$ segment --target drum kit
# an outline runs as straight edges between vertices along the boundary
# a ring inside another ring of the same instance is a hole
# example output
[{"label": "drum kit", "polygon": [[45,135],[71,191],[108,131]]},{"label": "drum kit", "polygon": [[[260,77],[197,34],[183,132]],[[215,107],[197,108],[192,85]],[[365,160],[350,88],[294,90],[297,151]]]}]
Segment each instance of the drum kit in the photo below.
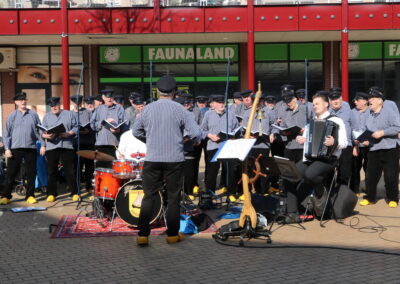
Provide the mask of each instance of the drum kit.
[{"label": "drum kit", "polygon": [[[125,222],[131,226],[137,226],[140,213],[141,205],[144,195],[141,175],[142,176],[145,153],[137,153],[131,154],[131,159],[123,159],[116,160],[110,155],[101,152],[88,150],[77,151],[78,156],[98,161],[107,161],[112,162],[112,168],[96,168],[94,176],[94,188],[93,211],[93,216],[99,220],[104,227],[103,221],[108,213],[112,212],[110,231],[112,230],[112,225],[115,217],[115,213]],[[156,200],[150,224],[158,220],[163,210],[163,200],[161,192]]]}]

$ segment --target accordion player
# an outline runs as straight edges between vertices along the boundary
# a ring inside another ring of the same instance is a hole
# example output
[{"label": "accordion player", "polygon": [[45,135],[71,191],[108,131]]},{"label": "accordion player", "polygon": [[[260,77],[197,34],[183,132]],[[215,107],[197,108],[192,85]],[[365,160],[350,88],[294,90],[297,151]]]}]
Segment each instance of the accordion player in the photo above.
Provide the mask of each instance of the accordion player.
[{"label": "accordion player", "polygon": [[[307,125],[308,131],[306,131],[306,138],[304,150],[304,155],[306,159],[311,160],[320,160],[327,161],[331,160],[332,156],[338,145],[338,130],[339,126],[334,121],[328,120],[329,116],[325,119],[319,119],[311,120],[309,124]],[[326,146],[324,142],[328,136],[332,136],[334,139],[334,144],[330,146]]]}]

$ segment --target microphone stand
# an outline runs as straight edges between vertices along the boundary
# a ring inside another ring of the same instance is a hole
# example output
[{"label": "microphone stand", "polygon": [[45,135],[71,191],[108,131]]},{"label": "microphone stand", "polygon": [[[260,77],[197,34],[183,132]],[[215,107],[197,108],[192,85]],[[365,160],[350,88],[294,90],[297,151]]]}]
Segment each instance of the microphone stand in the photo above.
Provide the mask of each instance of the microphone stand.
[{"label": "microphone stand", "polygon": [[309,122],[308,104],[308,61],[309,60],[305,59],[305,92],[306,108],[306,124],[310,123]]},{"label": "microphone stand", "polygon": [[[232,63],[230,59],[230,58],[227,59],[226,74],[226,85],[224,97],[225,110],[226,114],[226,141],[228,140],[229,134],[228,136],[229,130],[229,121],[228,102],[228,94],[229,84],[230,70],[230,66]],[[225,181],[227,189],[228,191],[229,185],[229,171],[230,171],[229,167],[229,163],[226,159],[224,162],[225,163],[226,173]],[[229,197],[227,193],[228,198],[227,199],[229,202]],[[227,210],[228,210],[229,204],[228,202]]]},{"label": "microphone stand", "polygon": [[[77,109],[77,120],[78,130],[76,134],[76,138],[77,144],[76,148],[77,152],[80,151],[80,106],[79,101],[76,101]],[[80,185],[81,181],[80,176],[80,156],[78,155],[77,154],[76,173],[77,193],[80,196],[81,190]],[[82,63],[80,73],[80,78],[77,91],[77,95],[79,95],[82,84],[83,79],[84,63]],[[80,208],[80,206],[83,201],[81,197],[76,201],[68,202],[62,205],[66,206],[72,204],[76,203],[77,202],[76,209]],[[81,210],[77,216],[77,219],[80,214],[81,214],[82,210]],[[89,203],[91,202],[85,201],[85,203]]]}]

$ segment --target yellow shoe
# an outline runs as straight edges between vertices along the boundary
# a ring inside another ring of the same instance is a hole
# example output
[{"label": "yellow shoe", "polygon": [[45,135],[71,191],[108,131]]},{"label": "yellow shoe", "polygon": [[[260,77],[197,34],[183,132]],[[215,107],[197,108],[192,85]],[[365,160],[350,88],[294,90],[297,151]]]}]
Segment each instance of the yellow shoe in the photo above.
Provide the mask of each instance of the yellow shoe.
[{"label": "yellow shoe", "polygon": [[54,195],[49,195],[46,200],[48,202],[55,202],[56,198]]},{"label": "yellow shoe", "polygon": [[35,197],[31,196],[29,196],[26,201],[26,202],[30,204],[34,204],[38,202]]},{"label": "yellow shoe", "polygon": [[79,201],[81,197],[79,196],[81,195],[75,194],[72,196],[72,201]]},{"label": "yellow shoe", "polygon": [[94,196],[92,194],[89,198],[89,201],[94,201]]},{"label": "yellow shoe", "polygon": [[225,187],[223,187],[215,191],[216,196],[217,195],[221,195],[226,193],[227,192],[227,188]]},{"label": "yellow shoe", "polygon": [[360,201],[359,205],[362,206],[372,205],[375,203],[368,201],[370,200],[364,199]]},{"label": "yellow shoe", "polygon": [[245,200],[245,197],[243,193],[239,198],[242,202],[243,201]]},{"label": "yellow shoe", "polygon": [[140,246],[148,246],[149,242],[149,238],[145,236],[137,236],[136,241],[137,245]]},{"label": "yellow shoe", "polygon": [[193,195],[188,195],[188,198],[192,201],[196,200],[195,199],[195,196]]},{"label": "yellow shoe", "polygon": [[388,204],[388,207],[391,208],[396,208],[398,205],[398,203],[394,201],[390,201]]},{"label": "yellow shoe", "polygon": [[10,203],[10,199],[9,199],[5,197],[3,198],[1,198],[0,201],[0,205],[6,205]]},{"label": "yellow shoe", "polygon": [[236,197],[234,195],[230,195],[229,197],[229,201],[233,203],[234,202],[236,202]]},{"label": "yellow shoe", "polygon": [[196,195],[198,194],[200,189],[199,186],[194,186],[193,189],[193,194]]},{"label": "yellow shoe", "polygon": [[184,234],[181,232],[179,232],[177,236],[168,236],[166,237],[166,241],[168,244],[172,244],[183,241],[184,239]]}]

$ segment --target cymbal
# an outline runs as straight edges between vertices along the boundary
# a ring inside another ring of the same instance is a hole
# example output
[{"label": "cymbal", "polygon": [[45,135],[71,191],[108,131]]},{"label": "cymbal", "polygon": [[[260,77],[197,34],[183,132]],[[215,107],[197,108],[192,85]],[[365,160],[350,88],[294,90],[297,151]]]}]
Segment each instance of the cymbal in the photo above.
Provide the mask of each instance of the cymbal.
[{"label": "cymbal", "polygon": [[82,156],[80,157],[86,158],[91,160],[102,161],[114,161],[115,159],[114,157],[108,154],[101,152],[89,150],[80,150],[82,151],[77,151],[77,155]]}]

